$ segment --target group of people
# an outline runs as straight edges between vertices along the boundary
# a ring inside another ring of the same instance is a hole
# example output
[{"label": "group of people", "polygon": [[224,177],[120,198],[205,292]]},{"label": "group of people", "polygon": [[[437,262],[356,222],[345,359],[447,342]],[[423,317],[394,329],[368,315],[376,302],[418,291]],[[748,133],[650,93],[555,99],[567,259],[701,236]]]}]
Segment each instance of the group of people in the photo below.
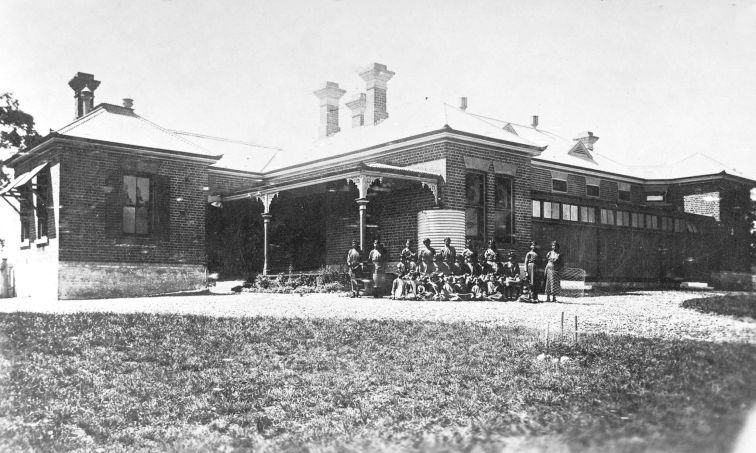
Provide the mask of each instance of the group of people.
[{"label": "group of people", "polygon": [[[544,261],[539,254],[537,242],[532,241],[525,257],[525,271],[522,277],[514,253],[509,253],[505,262],[501,260],[494,240],[489,241],[488,247],[481,257],[473,247],[472,241],[468,239],[464,250],[460,255],[451,244],[450,238],[445,238],[443,248],[437,252],[431,245],[431,240],[426,238],[421,249],[414,252],[410,238],[406,242],[405,248],[401,251],[395,277],[390,285],[390,296],[395,299],[472,300],[518,300],[536,302],[542,289],[546,295],[546,301],[555,301],[560,287],[559,275],[563,262],[558,242],[553,241]],[[390,257],[380,240],[375,240],[373,248],[365,260],[357,242],[352,240],[352,246],[347,255],[347,264],[349,268],[352,297],[357,297],[366,280],[373,284],[372,292],[376,296],[385,294],[389,287],[386,269]],[[372,267],[372,279],[365,279],[370,273]]]}]

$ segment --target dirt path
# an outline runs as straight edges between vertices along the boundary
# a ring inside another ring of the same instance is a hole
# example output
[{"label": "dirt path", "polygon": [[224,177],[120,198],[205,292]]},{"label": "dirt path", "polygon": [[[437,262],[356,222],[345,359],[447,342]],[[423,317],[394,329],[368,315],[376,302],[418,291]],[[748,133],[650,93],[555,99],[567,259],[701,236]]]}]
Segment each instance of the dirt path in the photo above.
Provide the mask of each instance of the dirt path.
[{"label": "dirt path", "polygon": [[409,320],[489,322],[544,330],[549,323],[552,333],[559,330],[562,311],[566,320],[565,334],[572,334],[574,327],[574,316],[578,315],[580,332],[617,334],[724,342],[743,342],[756,344],[756,323],[753,319],[705,314],[679,307],[684,300],[712,295],[716,293],[669,291],[644,291],[616,295],[576,298],[564,298],[558,303],[541,303],[536,305],[512,302],[455,302],[399,301],[367,298],[355,299],[333,294],[292,295],[272,294],[199,295],[122,299],[67,301],[44,301],[29,299],[7,299],[0,302],[0,312],[28,311],[50,313],[101,312],[127,313],[131,312],[176,313],[229,317],[252,316],[353,318],[374,319],[388,318]]}]

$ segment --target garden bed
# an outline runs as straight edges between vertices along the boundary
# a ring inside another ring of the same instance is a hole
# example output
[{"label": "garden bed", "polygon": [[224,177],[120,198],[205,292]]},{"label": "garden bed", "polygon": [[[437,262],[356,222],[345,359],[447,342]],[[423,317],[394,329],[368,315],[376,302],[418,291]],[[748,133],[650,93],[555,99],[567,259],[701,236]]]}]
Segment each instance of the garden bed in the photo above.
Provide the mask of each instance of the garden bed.
[{"label": "garden bed", "polygon": [[727,315],[739,317],[748,317],[756,319],[756,293],[750,293],[748,294],[742,294],[724,295],[687,300],[682,303],[682,307],[692,309],[704,313],[710,313],[720,315]]}]

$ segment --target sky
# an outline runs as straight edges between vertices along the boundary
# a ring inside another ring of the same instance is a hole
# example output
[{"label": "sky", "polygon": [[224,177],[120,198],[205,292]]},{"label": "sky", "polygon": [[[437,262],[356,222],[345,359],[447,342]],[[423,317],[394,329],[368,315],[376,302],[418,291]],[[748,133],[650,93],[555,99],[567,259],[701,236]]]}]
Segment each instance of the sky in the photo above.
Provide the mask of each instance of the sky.
[{"label": "sky", "polygon": [[0,26],[2,30],[0,92],[13,92],[24,110],[35,116],[39,132],[60,128],[73,119],[74,99],[67,82],[78,71],[92,73],[102,82],[94,101],[120,104],[122,98],[133,98],[136,112],[163,127],[284,147],[286,153],[297,153],[297,144],[318,137],[318,101],[312,92],[329,79],[349,91],[342,100],[365,88],[357,69],[378,61],[396,73],[388,86],[388,111],[427,96],[455,103],[460,96],[468,97],[468,111],[524,124],[539,114],[541,127],[569,138],[589,129],[600,137],[595,150],[623,163],[647,165],[675,161],[697,152],[703,153],[752,176],[756,146],[756,1],[689,0],[685,1],[606,0],[542,1],[471,0],[335,1],[315,0],[177,1],[39,1],[3,0],[0,4]]}]

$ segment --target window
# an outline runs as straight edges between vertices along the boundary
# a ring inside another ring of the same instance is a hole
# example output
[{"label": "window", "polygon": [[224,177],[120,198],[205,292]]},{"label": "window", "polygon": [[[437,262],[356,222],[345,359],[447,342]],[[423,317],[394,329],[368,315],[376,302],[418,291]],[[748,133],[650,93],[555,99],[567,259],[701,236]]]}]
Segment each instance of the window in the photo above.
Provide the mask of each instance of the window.
[{"label": "window", "polygon": [[595,214],[595,208],[591,207],[581,206],[580,209],[580,217],[583,222],[592,223],[596,223]]},{"label": "window", "polygon": [[699,231],[698,227],[693,223],[689,222],[687,222],[687,231],[690,233],[698,233]]},{"label": "window", "polygon": [[658,229],[658,217],[654,215],[646,215],[645,227],[648,229]]},{"label": "window", "polygon": [[598,185],[587,185],[586,188],[586,192],[587,196],[592,197],[599,197],[600,195],[600,190]]},{"label": "window", "polygon": [[468,173],[466,176],[466,213],[465,217],[466,227],[466,236],[471,238],[480,239],[484,239],[485,229],[485,175],[481,173]]},{"label": "window", "polygon": [[33,219],[33,211],[34,207],[33,198],[30,182],[19,187],[20,217],[21,225],[20,230],[22,243],[31,240],[31,230]]},{"label": "window", "polygon": [[615,211],[611,210],[603,209],[601,209],[601,223],[607,225],[615,225]]},{"label": "window", "polygon": [[578,205],[562,204],[562,219],[570,221],[578,221]]},{"label": "window", "polygon": [[36,180],[35,212],[37,220],[37,238],[43,238],[48,236],[48,209],[50,193],[50,182],[49,171],[42,171],[37,175]]},{"label": "window", "polygon": [[663,202],[665,199],[664,194],[657,193],[655,194],[646,194],[646,201],[649,202]]},{"label": "window", "polygon": [[667,217],[662,217],[662,230],[667,231],[672,231],[673,229],[673,223],[671,218]]},{"label": "window", "polygon": [[[629,213],[622,211],[617,211],[616,214],[616,225],[619,226],[629,226],[630,220],[629,222]],[[625,214],[628,214],[626,218]]]},{"label": "window", "polygon": [[541,217],[541,202],[537,200],[533,200],[532,203],[532,216],[535,217]]},{"label": "window", "polygon": [[557,192],[567,192],[567,182],[566,180],[556,179],[552,179],[552,191]]},{"label": "window", "polygon": [[550,202],[543,202],[543,218],[557,219],[557,221],[560,217],[560,203]]},{"label": "window", "polygon": [[636,213],[632,213],[632,227],[635,228],[643,228],[644,226],[644,215],[642,214]]},{"label": "window", "polygon": [[618,183],[618,199],[621,201],[630,201],[631,199],[631,195],[630,184],[628,183]]},{"label": "window", "polygon": [[150,234],[150,191],[151,187],[150,182],[150,178],[144,177],[125,175],[123,178],[123,187],[122,230],[124,234],[142,235],[146,235]]},{"label": "window", "polygon": [[495,224],[494,237],[497,243],[510,243],[514,242],[514,228],[513,205],[514,201],[513,194],[513,186],[512,179],[508,177],[497,175],[495,179],[494,216]]},{"label": "window", "polygon": [[676,218],[675,220],[674,218],[674,231],[677,233],[685,232],[684,221],[681,219]]}]

